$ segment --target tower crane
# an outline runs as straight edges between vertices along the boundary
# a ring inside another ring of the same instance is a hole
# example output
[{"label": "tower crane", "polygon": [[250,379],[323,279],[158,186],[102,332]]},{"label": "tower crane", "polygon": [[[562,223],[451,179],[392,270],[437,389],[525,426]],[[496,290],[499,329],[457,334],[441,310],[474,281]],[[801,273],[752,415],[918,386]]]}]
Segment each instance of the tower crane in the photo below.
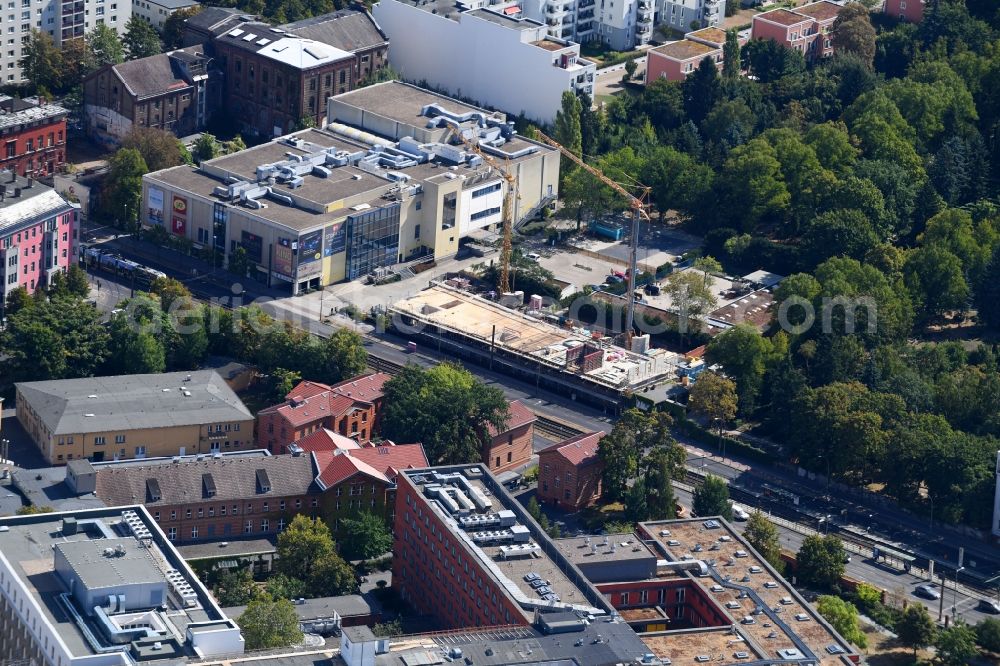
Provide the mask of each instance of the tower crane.
[{"label": "tower crane", "polygon": [[628,291],[625,329],[624,331],[626,342],[630,344],[633,330],[635,299],[634,295],[637,266],[637,260],[639,225],[641,219],[650,220],[644,199],[649,196],[650,188],[643,185],[641,197],[635,196],[618,183],[612,180],[596,168],[588,164],[580,157],[540,131],[536,130],[537,136],[545,143],[560,151],[563,155],[593,176],[603,184],[624,197],[629,203],[631,210],[631,232],[629,262],[629,269],[627,277]]},{"label": "tower crane", "polygon": [[460,128],[453,127],[453,133],[465,146],[469,150],[479,156],[504,179],[506,186],[502,206],[502,238],[500,262],[500,276],[499,289],[502,294],[510,292],[510,265],[512,253],[513,219],[516,214],[515,192],[517,179],[512,173],[509,159],[506,160],[503,166],[493,157],[481,149],[476,143],[464,136]]}]

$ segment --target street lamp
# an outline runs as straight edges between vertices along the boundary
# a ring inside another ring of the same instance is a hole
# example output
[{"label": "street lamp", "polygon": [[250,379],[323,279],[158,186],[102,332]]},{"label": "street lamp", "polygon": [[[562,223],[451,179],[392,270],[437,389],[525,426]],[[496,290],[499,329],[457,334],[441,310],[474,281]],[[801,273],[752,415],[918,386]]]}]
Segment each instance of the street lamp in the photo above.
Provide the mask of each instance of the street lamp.
[{"label": "street lamp", "polygon": [[952,616],[953,620],[957,620],[957,584],[958,574],[966,568],[963,566],[959,566],[955,571],[953,591],[953,595]]}]

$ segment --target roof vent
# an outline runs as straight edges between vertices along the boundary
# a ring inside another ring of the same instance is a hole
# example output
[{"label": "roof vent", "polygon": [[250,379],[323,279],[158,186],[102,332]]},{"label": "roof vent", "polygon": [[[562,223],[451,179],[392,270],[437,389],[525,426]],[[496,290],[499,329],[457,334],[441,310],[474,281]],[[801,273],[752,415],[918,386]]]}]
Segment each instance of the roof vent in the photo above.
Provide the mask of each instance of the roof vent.
[{"label": "roof vent", "polygon": [[95,416],[95,414],[91,413],[88,413],[84,414],[84,417],[89,418],[91,418]]}]

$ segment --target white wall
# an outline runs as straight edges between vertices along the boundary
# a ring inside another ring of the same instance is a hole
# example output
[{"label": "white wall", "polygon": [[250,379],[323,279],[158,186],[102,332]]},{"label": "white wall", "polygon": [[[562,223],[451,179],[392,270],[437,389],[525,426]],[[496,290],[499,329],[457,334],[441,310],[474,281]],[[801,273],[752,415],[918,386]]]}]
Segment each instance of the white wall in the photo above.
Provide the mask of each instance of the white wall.
[{"label": "white wall", "polygon": [[[470,232],[502,221],[502,209],[504,193],[506,189],[506,183],[496,180],[492,180],[462,191],[460,196],[461,200],[459,207],[458,223],[460,235],[464,236]],[[471,215],[491,208],[500,208],[501,212],[472,221]],[[502,183],[500,189],[475,198],[471,197],[474,192],[498,183]]]},{"label": "white wall", "polygon": [[406,80],[419,82],[425,80],[433,87],[456,97],[473,99],[479,104],[514,114],[522,113],[533,120],[551,123],[560,107],[562,92],[572,88],[577,75],[584,70],[568,71],[552,64],[559,54],[520,41],[520,33],[467,14],[460,15],[457,22],[395,0],[382,0],[373,7],[373,15],[390,39],[390,63]]}]

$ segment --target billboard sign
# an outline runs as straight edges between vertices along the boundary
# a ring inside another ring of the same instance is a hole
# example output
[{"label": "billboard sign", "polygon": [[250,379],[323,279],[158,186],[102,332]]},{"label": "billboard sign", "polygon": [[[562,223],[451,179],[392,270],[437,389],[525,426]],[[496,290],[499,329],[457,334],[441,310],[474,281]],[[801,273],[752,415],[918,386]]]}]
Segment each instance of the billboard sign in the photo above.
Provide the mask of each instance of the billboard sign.
[{"label": "billboard sign", "polygon": [[300,238],[299,253],[299,265],[316,261],[322,258],[321,246],[323,237],[323,230],[319,230],[308,233]]},{"label": "billboard sign", "polygon": [[263,250],[263,239],[258,235],[245,231],[241,231],[241,247],[243,247],[249,260],[255,263],[261,263]]},{"label": "billboard sign", "polygon": [[294,256],[291,242],[287,239],[281,238],[277,244],[273,245],[273,271],[285,276],[292,276],[294,273]]},{"label": "billboard sign", "polygon": [[174,194],[172,201],[172,218],[171,231],[175,234],[181,236],[186,236],[186,221],[188,205],[187,200]]},{"label": "billboard sign", "polygon": [[149,223],[153,224],[162,225],[164,218],[164,195],[163,191],[157,188],[150,187],[147,191],[148,197],[147,196],[148,208],[147,215]]},{"label": "billboard sign", "polygon": [[326,228],[325,233],[325,239],[323,251],[323,256],[328,257],[338,253],[343,252],[346,248],[346,226],[345,222],[340,222]]}]

